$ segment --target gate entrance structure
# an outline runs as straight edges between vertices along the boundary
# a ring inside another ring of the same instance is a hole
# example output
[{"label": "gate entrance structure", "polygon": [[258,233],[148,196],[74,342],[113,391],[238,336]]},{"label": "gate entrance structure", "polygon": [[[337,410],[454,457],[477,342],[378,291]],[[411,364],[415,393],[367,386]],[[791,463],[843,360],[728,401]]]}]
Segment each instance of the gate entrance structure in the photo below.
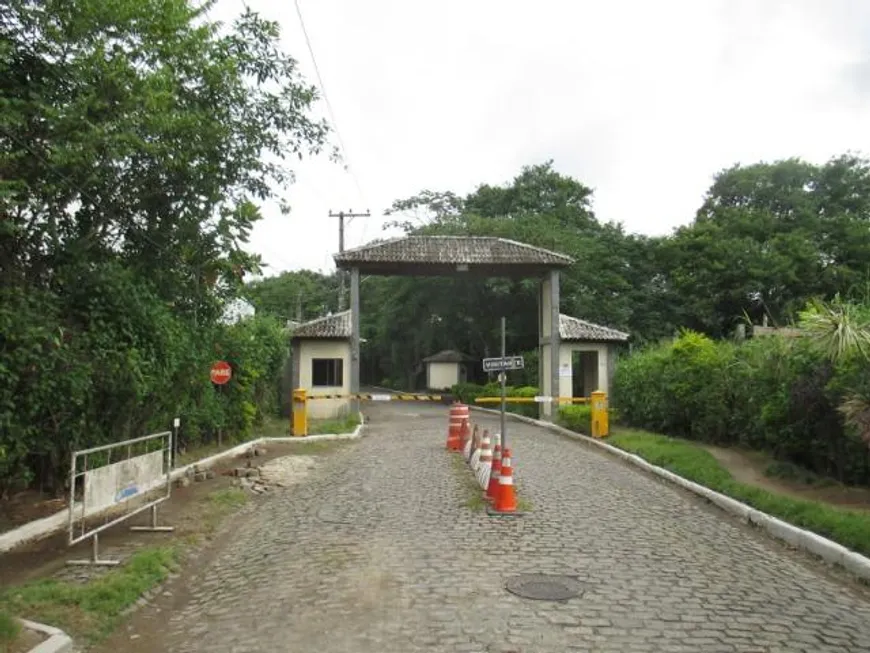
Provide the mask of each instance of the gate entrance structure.
[{"label": "gate entrance structure", "polygon": [[[336,267],[350,272],[351,324],[350,393],[357,394],[360,390],[360,275],[399,276],[477,276],[539,279],[538,303],[538,318],[539,380],[543,397],[557,398],[559,394],[560,316],[560,270],[574,264],[574,259],[566,255],[511,240],[493,237],[440,236],[407,236],[348,250],[334,255]],[[555,400],[542,404],[544,418],[553,419]],[[354,401],[354,410],[358,412],[358,403]]]}]

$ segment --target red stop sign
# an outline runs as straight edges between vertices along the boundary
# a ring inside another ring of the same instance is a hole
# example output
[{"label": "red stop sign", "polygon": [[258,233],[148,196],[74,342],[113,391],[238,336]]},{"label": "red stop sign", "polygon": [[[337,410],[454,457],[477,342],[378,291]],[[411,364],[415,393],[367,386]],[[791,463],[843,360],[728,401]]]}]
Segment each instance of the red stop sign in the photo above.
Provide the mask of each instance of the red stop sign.
[{"label": "red stop sign", "polygon": [[230,364],[224,361],[218,361],[211,367],[210,373],[211,382],[217,385],[222,385],[227,383],[231,379],[232,371]]}]

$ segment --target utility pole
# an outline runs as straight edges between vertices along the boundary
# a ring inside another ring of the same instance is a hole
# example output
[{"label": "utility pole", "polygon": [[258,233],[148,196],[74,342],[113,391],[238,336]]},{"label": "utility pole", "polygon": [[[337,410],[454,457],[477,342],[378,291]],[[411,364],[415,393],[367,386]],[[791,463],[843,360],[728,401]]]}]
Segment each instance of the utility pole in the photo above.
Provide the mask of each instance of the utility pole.
[{"label": "utility pole", "polygon": [[[344,252],[345,238],[345,218],[370,217],[370,211],[368,210],[364,213],[354,213],[353,210],[334,212],[330,210],[329,217],[339,217],[339,252]],[[338,271],[340,284],[338,302],[338,311],[340,312],[344,310],[346,290],[345,289],[345,276],[343,271]]]}]

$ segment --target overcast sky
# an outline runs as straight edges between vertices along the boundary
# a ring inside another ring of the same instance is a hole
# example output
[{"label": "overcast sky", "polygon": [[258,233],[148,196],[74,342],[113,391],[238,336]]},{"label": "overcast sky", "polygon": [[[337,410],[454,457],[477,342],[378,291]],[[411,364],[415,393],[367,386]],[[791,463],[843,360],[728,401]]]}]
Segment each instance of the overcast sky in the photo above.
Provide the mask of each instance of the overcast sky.
[{"label": "overcast sky", "polygon": [[[846,151],[870,154],[870,0],[466,0],[298,0],[352,174],[325,157],[296,164],[297,180],[289,193],[293,214],[283,217],[274,206],[264,206],[265,219],[255,228],[250,248],[264,256],[268,275],[291,269],[329,270],[338,247],[337,220],[328,216],[329,210],[370,209],[373,217],[354,220],[346,233],[349,248],[383,235],[384,211],[394,199],[410,196],[425,188],[467,193],[482,183],[508,183],[524,166],[552,159],[558,172],[576,177],[594,189],[594,210],[601,221],[621,221],[629,231],[662,235],[691,220],[714,173],[732,164],[799,156],[818,163]],[[311,83],[317,81],[293,0],[247,0],[249,6],[281,24],[284,44]],[[243,10],[243,0],[219,0],[210,16],[227,21]],[[328,115],[322,101],[317,112]]]}]

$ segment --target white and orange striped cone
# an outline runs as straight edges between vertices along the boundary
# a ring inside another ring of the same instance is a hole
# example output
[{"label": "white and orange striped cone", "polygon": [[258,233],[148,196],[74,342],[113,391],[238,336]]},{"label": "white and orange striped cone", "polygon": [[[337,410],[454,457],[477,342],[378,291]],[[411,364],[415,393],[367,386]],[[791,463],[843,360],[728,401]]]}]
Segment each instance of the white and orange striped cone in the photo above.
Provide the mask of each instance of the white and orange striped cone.
[{"label": "white and orange striped cone", "polygon": [[513,480],[513,473],[511,457],[511,450],[506,447],[503,451],[502,465],[500,470],[499,487],[495,500],[494,511],[498,513],[512,513],[517,511],[517,502]]},{"label": "white and orange striped cone", "polygon": [[456,402],[450,407],[448,435],[446,445],[446,450],[453,452],[460,452],[462,449],[461,443],[462,439],[462,429],[467,427],[467,423],[470,419],[469,406]]},{"label": "white and orange striped cone", "polygon": [[493,451],[493,458],[489,482],[486,489],[485,498],[488,501],[494,502],[498,492],[500,480],[501,464],[502,455],[501,446],[501,439],[500,434],[496,434],[494,439],[495,443]]},{"label": "white and orange striped cone", "polygon": [[463,448],[462,451],[464,458],[468,463],[473,449],[474,443],[478,436],[478,426],[479,425],[475,424],[471,436],[467,438],[463,444]]},{"label": "white and orange striped cone", "polygon": [[488,430],[484,429],[483,432],[482,439],[480,436],[474,443],[473,450],[469,462],[470,468],[476,472],[479,465],[482,447],[482,440],[489,440],[489,435]]},{"label": "white and orange striped cone", "polygon": [[476,471],[478,483],[482,489],[486,490],[489,480],[492,463],[492,458],[491,441],[487,433],[482,444],[481,455],[478,467]]}]

